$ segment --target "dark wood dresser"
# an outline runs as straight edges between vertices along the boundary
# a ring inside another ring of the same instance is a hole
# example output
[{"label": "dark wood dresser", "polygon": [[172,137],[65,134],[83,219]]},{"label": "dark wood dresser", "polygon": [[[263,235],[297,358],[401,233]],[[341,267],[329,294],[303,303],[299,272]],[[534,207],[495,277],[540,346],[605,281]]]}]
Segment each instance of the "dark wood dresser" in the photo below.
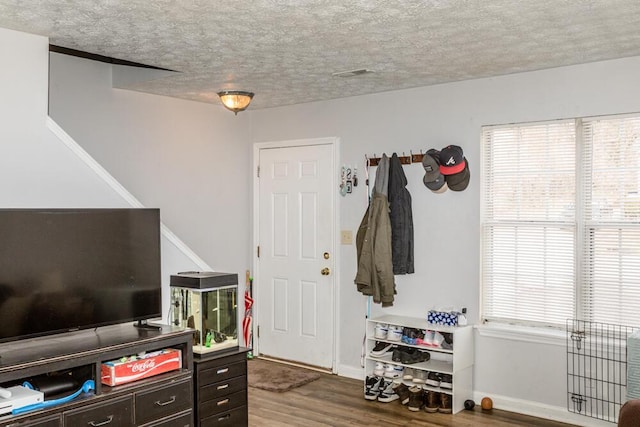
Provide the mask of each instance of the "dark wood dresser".
[{"label": "dark wood dresser", "polygon": [[239,427],[248,425],[247,378],[247,356],[248,348],[240,347],[232,350],[217,352],[205,355],[194,354],[194,392],[195,402],[194,407],[196,427],[225,426]]},{"label": "dark wood dresser", "polygon": [[[54,379],[61,373],[82,373],[85,379],[95,380],[95,391],[83,394],[68,402],[18,415],[7,414],[0,416],[0,427],[76,427],[81,426],[128,427],[135,426],[154,427],[189,427],[193,425],[192,330],[164,326],[158,331],[137,330],[131,323],[15,342],[0,346],[0,385],[11,386],[33,377],[52,375]],[[129,383],[111,387],[101,383],[100,370],[102,362],[145,352],[149,352],[167,348],[178,349],[181,353],[182,365],[179,369]]]}]

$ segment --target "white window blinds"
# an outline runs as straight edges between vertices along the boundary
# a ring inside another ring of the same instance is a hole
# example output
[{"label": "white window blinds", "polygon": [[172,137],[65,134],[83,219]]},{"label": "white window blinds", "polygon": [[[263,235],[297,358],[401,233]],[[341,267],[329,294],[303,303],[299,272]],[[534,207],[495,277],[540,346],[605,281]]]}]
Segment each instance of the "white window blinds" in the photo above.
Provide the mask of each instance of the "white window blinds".
[{"label": "white window blinds", "polygon": [[580,257],[580,305],[579,316],[587,320],[636,326],[640,326],[640,117],[626,117],[624,118],[592,119],[583,121],[584,157],[584,179],[581,188],[584,200],[584,227],[581,233],[583,250]]},{"label": "white window blinds", "polygon": [[482,187],[483,243],[482,254],[483,314],[484,320],[518,321],[527,323],[562,324],[573,315],[574,299],[574,244],[576,228],[575,213],[575,127],[573,120],[543,124],[484,128],[483,133],[483,183]]},{"label": "white window blinds", "polygon": [[482,134],[483,157],[482,214],[482,310],[484,320],[562,327],[568,318],[577,317],[584,320],[640,326],[640,116],[610,118],[582,119],[531,124],[485,127]]}]

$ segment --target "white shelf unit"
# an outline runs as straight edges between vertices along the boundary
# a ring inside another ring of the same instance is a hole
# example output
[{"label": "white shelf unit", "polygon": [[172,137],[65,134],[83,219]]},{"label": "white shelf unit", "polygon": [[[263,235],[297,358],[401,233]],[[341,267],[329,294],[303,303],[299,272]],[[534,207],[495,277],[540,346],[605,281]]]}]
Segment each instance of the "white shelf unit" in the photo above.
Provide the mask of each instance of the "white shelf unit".
[{"label": "white shelf unit", "polygon": [[[422,385],[425,390],[431,390],[452,395],[452,412],[456,413],[464,409],[464,401],[473,398],[473,391],[472,387],[474,358],[473,330],[471,326],[460,326],[452,327],[432,324],[422,319],[410,317],[391,315],[384,315],[379,317],[367,319],[366,336],[365,376],[372,375],[375,363],[379,362],[431,372],[452,375],[452,389]],[[375,338],[374,332],[376,323],[426,330],[430,330],[452,334],[453,345],[451,350],[421,345],[412,345],[401,342]],[[372,356],[371,351],[377,341],[391,343],[400,346],[416,348],[430,353],[430,360],[425,362],[410,364],[404,364],[392,361],[391,353],[381,357]],[[404,381],[407,386],[415,385],[410,381]]]}]

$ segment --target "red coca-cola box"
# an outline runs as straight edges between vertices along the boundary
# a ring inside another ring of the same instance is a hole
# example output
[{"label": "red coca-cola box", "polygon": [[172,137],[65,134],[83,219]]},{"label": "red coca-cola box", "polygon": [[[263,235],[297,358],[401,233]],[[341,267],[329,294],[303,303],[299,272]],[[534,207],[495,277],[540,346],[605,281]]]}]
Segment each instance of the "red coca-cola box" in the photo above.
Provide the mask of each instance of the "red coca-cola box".
[{"label": "red coca-cola box", "polygon": [[158,351],[119,359],[102,363],[101,368],[101,383],[110,386],[119,385],[171,371],[180,369],[182,365],[182,351],[175,349],[165,349]]}]

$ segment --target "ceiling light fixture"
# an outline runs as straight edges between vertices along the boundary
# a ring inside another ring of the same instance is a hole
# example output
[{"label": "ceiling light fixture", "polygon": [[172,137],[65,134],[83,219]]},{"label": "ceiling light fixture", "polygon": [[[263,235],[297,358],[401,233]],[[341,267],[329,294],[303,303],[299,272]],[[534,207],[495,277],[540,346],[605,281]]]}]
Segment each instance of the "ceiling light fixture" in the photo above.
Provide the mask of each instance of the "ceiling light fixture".
[{"label": "ceiling light fixture", "polygon": [[239,91],[229,90],[227,91],[222,91],[217,93],[221,100],[225,108],[233,112],[237,115],[238,112],[246,109],[249,105],[255,93],[244,91]]}]

